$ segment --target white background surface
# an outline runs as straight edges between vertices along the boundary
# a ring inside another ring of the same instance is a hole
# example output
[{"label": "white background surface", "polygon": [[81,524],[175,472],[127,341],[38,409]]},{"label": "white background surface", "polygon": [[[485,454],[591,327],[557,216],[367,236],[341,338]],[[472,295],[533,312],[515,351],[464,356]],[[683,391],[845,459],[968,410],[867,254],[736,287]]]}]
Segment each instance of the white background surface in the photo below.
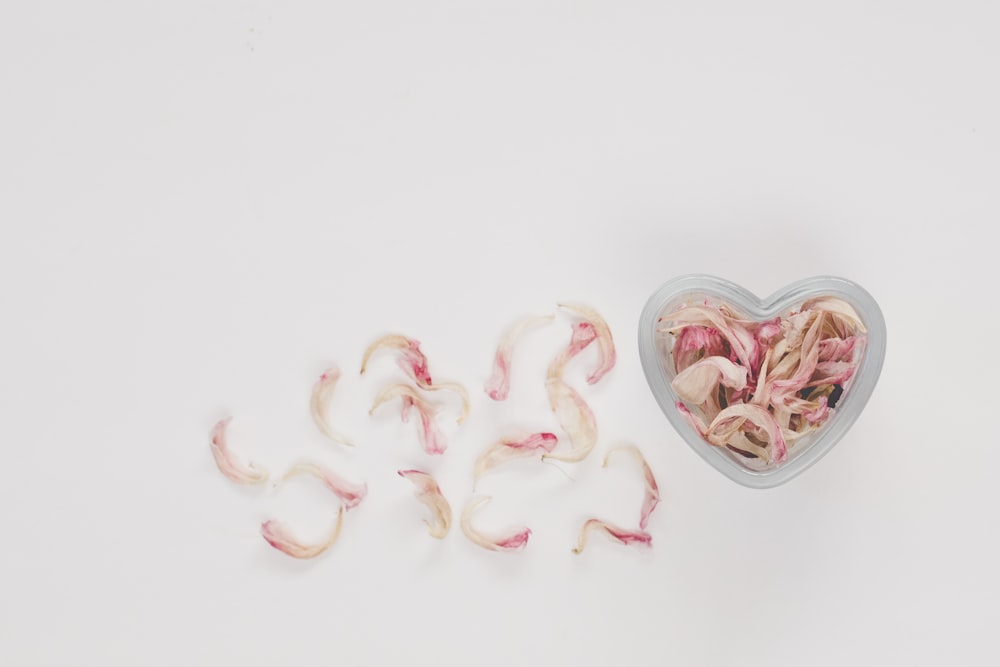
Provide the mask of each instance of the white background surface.
[{"label": "white background surface", "polygon": [[[0,663],[7,665],[344,664],[717,665],[996,664],[997,571],[996,298],[1000,119],[998,13],[993,3],[448,2],[95,2],[15,3],[0,22],[0,439],[4,480],[0,488]],[[641,305],[666,278],[691,271],[720,274],[763,295],[804,276],[830,272],[857,280],[881,302],[890,334],[884,375],[864,415],[826,460],[785,486],[765,492],[742,489],[707,466],[671,430],[645,387],[633,338]],[[544,312],[560,299],[587,301],[605,313],[619,341],[619,366],[587,393],[602,429],[598,453],[565,477],[551,466],[517,465],[481,483],[497,499],[480,518],[487,529],[530,525],[536,533],[521,555],[487,554],[455,531],[442,543],[427,538],[410,486],[393,474],[399,467],[421,466],[437,474],[457,511],[471,492],[470,465],[482,446],[513,427],[555,428],[536,377],[566,336],[564,321],[525,340],[510,405],[492,406],[480,389],[501,331],[524,312]],[[336,504],[308,483],[250,493],[221,478],[209,454],[207,430],[230,413],[234,446],[276,473],[299,457],[317,458],[369,482],[369,499],[349,515],[339,544],[315,562],[295,562],[268,548],[257,533],[260,520],[279,515],[310,536],[321,532]],[[366,343],[389,330],[421,339],[436,377],[465,381],[474,394],[473,415],[440,459],[427,458],[391,408],[369,420],[367,402],[397,370],[385,356],[362,381],[355,372]],[[610,444],[626,439],[645,449],[665,495],[650,524],[655,547],[647,553],[596,539],[579,558],[570,553],[580,521],[593,513],[628,523],[642,493],[628,465],[601,472],[598,460]],[[315,376],[333,360],[346,370],[333,407],[338,425],[363,443],[355,452],[325,444],[308,419],[308,393]]]}]

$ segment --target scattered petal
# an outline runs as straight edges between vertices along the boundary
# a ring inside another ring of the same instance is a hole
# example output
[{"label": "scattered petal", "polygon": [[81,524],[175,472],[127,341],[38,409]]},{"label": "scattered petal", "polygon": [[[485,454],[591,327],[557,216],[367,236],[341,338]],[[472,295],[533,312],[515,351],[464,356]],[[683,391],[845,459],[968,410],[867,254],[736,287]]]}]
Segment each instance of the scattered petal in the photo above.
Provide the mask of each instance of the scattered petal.
[{"label": "scattered petal", "polygon": [[345,445],[353,446],[349,439],[336,431],[330,425],[328,412],[330,399],[341,374],[338,367],[332,366],[323,372],[313,387],[311,398],[311,415],[316,425],[322,433],[332,440]]},{"label": "scattered petal", "polygon": [[420,502],[427,506],[431,510],[433,521],[425,521],[430,535],[435,538],[440,539],[444,538],[449,531],[452,518],[451,507],[442,493],[439,486],[432,476],[427,473],[416,470],[399,470],[398,474],[405,479],[409,480],[417,489],[416,496]]},{"label": "scattered petal", "polygon": [[577,554],[582,553],[588,540],[589,533],[593,530],[601,530],[623,545],[636,544],[651,546],[652,536],[644,531],[631,531],[597,519],[589,519],[584,524],[581,530],[577,546],[572,551]]},{"label": "scattered petal", "polygon": [[291,532],[287,525],[277,520],[269,520],[262,523],[261,528],[261,533],[264,539],[274,548],[294,558],[305,559],[314,558],[322,553],[335,543],[339,536],[341,529],[345,510],[342,506],[339,510],[336,525],[327,539],[321,543],[312,545],[301,543]]},{"label": "scattered petal", "polygon": [[389,334],[378,339],[371,344],[364,353],[361,368],[361,374],[365,373],[367,365],[372,355],[380,349],[394,349],[399,351],[401,355],[397,362],[403,370],[419,383],[430,385],[432,381],[428,369],[426,357],[420,349],[420,341],[397,334]]},{"label": "scattered petal", "polygon": [[531,534],[531,529],[525,528],[507,535],[498,537],[485,535],[474,528],[471,523],[472,518],[477,509],[491,501],[491,496],[478,496],[471,498],[463,510],[461,521],[461,527],[463,532],[470,541],[485,549],[493,551],[514,551],[523,549],[526,545]]},{"label": "scattered petal", "polygon": [[508,397],[510,386],[511,361],[515,343],[524,332],[541,324],[554,321],[554,314],[544,316],[531,316],[523,318],[514,324],[503,336],[495,354],[493,373],[485,385],[485,391],[492,400],[503,401]]},{"label": "scattered petal", "polygon": [[550,364],[547,371],[547,380],[561,380],[566,364],[584,349],[597,339],[598,335],[597,330],[594,325],[588,322],[581,322],[574,326],[570,342],[566,349],[561,352]]},{"label": "scattered petal", "polygon": [[616,352],[610,328],[605,320],[596,310],[583,305],[562,303],[557,306],[575,313],[584,319],[586,323],[591,324],[596,332],[598,346],[600,353],[600,360],[597,368],[593,370],[587,378],[588,384],[594,384],[612,370],[616,362]]},{"label": "scattered petal", "polygon": [[437,408],[424,400],[412,386],[397,383],[385,387],[376,397],[369,414],[373,413],[380,405],[395,398],[403,399],[402,420],[407,421],[410,408],[417,409],[421,422],[421,427],[418,433],[420,442],[425,452],[429,454],[442,454],[448,447],[443,435],[437,427],[435,420]]},{"label": "scattered petal", "polygon": [[578,462],[583,460],[595,446],[597,439],[597,428],[596,419],[591,409],[577,391],[562,381],[549,379],[546,385],[550,406],[562,428],[568,436],[572,448],[566,452],[556,451],[542,455],[542,460],[552,459],[568,462]]},{"label": "scattered petal", "polygon": [[462,411],[460,415],[457,419],[457,424],[462,424],[468,415],[470,407],[470,400],[468,392],[463,385],[455,382],[442,382],[424,385],[418,381],[418,385],[423,389],[433,391],[444,390],[451,391],[457,394],[462,402]]},{"label": "scattered petal", "polygon": [[349,482],[327,467],[311,462],[300,462],[294,466],[283,476],[281,482],[301,474],[310,475],[318,479],[342,501],[345,509],[349,510],[357,506],[367,494],[367,484]]},{"label": "scattered petal", "polygon": [[642,470],[645,484],[645,494],[641,509],[639,525],[640,529],[645,530],[650,515],[660,501],[660,496],[657,483],[651,469],[642,453],[635,445],[630,444],[613,448],[607,453],[602,467],[607,467],[612,455],[619,451],[627,453],[638,462]]},{"label": "scattered petal", "polygon": [[254,485],[266,482],[268,478],[267,471],[257,466],[252,462],[244,463],[237,459],[229,447],[226,430],[233,417],[228,417],[218,422],[211,431],[211,450],[218,468],[222,474],[234,482],[245,485]]},{"label": "scattered petal", "polygon": [[551,452],[559,440],[555,434],[546,432],[539,432],[520,439],[505,438],[498,441],[486,449],[477,459],[474,470],[474,484],[485,473],[491,469],[514,459],[530,457],[542,452]]}]

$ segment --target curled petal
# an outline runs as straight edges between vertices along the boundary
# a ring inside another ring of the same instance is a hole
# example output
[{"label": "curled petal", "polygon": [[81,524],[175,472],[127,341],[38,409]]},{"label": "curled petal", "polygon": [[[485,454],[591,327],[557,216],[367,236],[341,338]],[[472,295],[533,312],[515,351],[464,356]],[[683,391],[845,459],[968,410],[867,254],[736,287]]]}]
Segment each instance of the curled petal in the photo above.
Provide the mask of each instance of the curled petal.
[{"label": "curled petal", "polygon": [[524,438],[518,439],[506,438],[498,441],[486,449],[477,459],[474,470],[474,484],[485,473],[489,470],[511,460],[533,456],[540,452],[551,452],[558,441],[556,434],[545,432],[532,434]]},{"label": "curled petal", "polygon": [[801,306],[801,311],[814,310],[827,312],[834,316],[834,318],[844,322],[850,327],[861,333],[866,333],[866,329],[860,317],[854,308],[845,301],[839,298],[830,296],[824,296],[808,300]]},{"label": "curled petal", "polygon": [[757,340],[746,328],[735,321],[730,320],[712,306],[704,305],[688,305],[660,318],[660,322],[673,323],[658,330],[669,332],[679,331],[691,324],[714,328],[728,341],[733,355],[741,364],[749,369],[757,367],[754,361],[759,351]]},{"label": "curled petal", "polygon": [[367,348],[362,361],[361,374],[365,372],[367,364],[371,356],[379,349],[394,349],[399,351],[400,355],[397,359],[397,365],[413,379],[420,388],[427,390],[447,390],[455,392],[462,401],[462,412],[457,420],[459,424],[463,423],[469,412],[470,401],[468,393],[464,386],[454,382],[434,383],[429,373],[427,359],[420,349],[420,341],[397,334],[390,334],[375,341]]},{"label": "curled petal", "polygon": [[281,482],[301,474],[310,475],[318,479],[341,500],[346,511],[356,507],[364,498],[367,494],[367,484],[349,482],[330,469],[312,462],[301,462],[294,466],[283,476]]},{"label": "curled petal", "polygon": [[561,426],[568,436],[572,446],[569,452],[554,452],[543,454],[542,460],[553,459],[569,462],[578,462],[583,460],[595,446],[597,439],[597,428],[596,419],[591,409],[577,391],[560,380],[549,380],[546,385],[550,406]]},{"label": "curled petal", "polygon": [[442,433],[438,429],[435,421],[436,407],[425,401],[416,391],[413,387],[403,384],[393,384],[386,387],[377,395],[369,414],[373,413],[380,405],[395,398],[403,399],[402,419],[405,423],[408,419],[408,415],[411,408],[416,409],[420,418],[421,426],[418,432],[419,439],[424,451],[430,454],[441,454],[447,449],[447,444]]},{"label": "curled petal", "polygon": [[550,364],[547,371],[547,380],[561,379],[566,365],[569,361],[597,339],[598,335],[596,327],[588,322],[582,322],[574,325],[570,343]]},{"label": "curled petal", "polygon": [[211,450],[218,468],[226,477],[237,483],[247,485],[254,485],[264,483],[268,478],[268,472],[251,462],[245,464],[236,457],[229,447],[226,430],[233,417],[228,417],[218,422],[213,428],[210,435],[211,439]]},{"label": "curled petal", "polygon": [[341,374],[338,367],[334,366],[323,372],[313,387],[310,404],[312,417],[316,425],[322,433],[332,440],[345,445],[353,446],[349,439],[333,429],[329,422],[328,410],[330,399]]},{"label": "curled petal", "polygon": [[496,401],[507,400],[510,388],[510,367],[514,346],[522,333],[529,329],[544,323],[548,323],[554,321],[554,315],[525,317],[514,324],[503,336],[495,354],[493,372],[491,376],[485,385],[485,390],[489,397]]},{"label": "curled petal", "polygon": [[399,366],[418,382],[428,384],[432,383],[428,370],[426,357],[420,349],[420,341],[397,334],[389,334],[378,339],[368,346],[364,354],[361,366],[361,374],[365,373],[367,364],[374,353],[381,349],[394,349],[400,352],[398,362]]},{"label": "curled petal", "polygon": [[676,372],[679,373],[702,358],[712,356],[725,356],[723,340],[717,329],[696,325],[689,325],[682,328],[677,335],[672,351]]},{"label": "curled petal", "polygon": [[531,533],[531,529],[525,528],[504,536],[488,536],[480,532],[473,527],[471,522],[473,515],[477,509],[491,501],[491,496],[479,496],[470,499],[463,510],[461,521],[461,528],[466,537],[482,548],[493,551],[514,551],[522,549],[526,546]]},{"label": "curled petal", "polygon": [[[723,409],[708,427],[706,437],[713,444],[721,444],[730,437],[733,432],[741,429],[746,421],[757,427],[766,434],[770,449],[770,460],[776,463],[782,463],[787,457],[787,446],[781,429],[774,417],[769,411],[753,404],[736,404]],[[718,442],[718,438],[722,438],[723,442]]]},{"label": "curled petal", "polygon": [[681,399],[697,404],[703,403],[716,392],[720,383],[727,387],[740,390],[747,386],[747,369],[734,363],[725,357],[719,356],[712,356],[703,359],[689,366],[675,377],[671,384],[675,391]]},{"label": "curled petal", "polygon": [[600,360],[598,365],[587,378],[588,384],[596,384],[605,375],[612,370],[616,362],[616,352],[610,328],[602,316],[595,310],[586,306],[575,304],[567,304],[563,303],[558,306],[577,314],[594,327],[596,333],[598,346],[600,353]]},{"label": "curled petal", "polygon": [[443,390],[451,391],[457,394],[462,402],[462,411],[460,415],[457,419],[457,424],[462,424],[468,415],[470,406],[470,400],[468,392],[463,385],[453,382],[442,382],[424,385],[418,381],[418,385],[423,389],[432,391]]},{"label": "curled petal", "polygon": [[593,530],[600,530],[620,543],[626,545],[632,544],[651,545],[652,536],[644,531],[631,531],[597,519],[589,519],[583,524],[577,546],[572,551],[577,554],[582,553],[588,540],[589,533]]},{"label": "curled petal", "polygon": [[660,495],[657,483],[651,469],[641,451],[633,444],[616,447],[610,450],[607,454],[603,463],[603,468],[607,466],[613,454],[619,451],[630,454],[639,464],[643,474],[645,485],[645,493],[640,515],[639,528],[645,530],[650,515],[660,501]]},{"label": "curled petal", "polygon": [[827,396],[820,396],[817,401],[818,405],[815,409],[803,411],[802,415],[809,423],[814,424],[820,423],[826,419],[829,413],[828,400]]},{"label": "curled petal", "polygon": [[275,520],[268,520],[261,524],[261,533],[264,539],[274,548],[292,557],[302,559],[309,559],[318,556],[335,543],[339,536],[341,529],[345,510],[342,506],[338,513],[337,523],[328,538],[319,544],[305,544],[299,541],[292,533],[285,523]]},{"label": "curled petal", "polygon": [[849,362],[853,360],[854,350],[858,343],[864,341],[864,336],[851,336],[845,339],[837,338],[831,338],[823,339],[818,342],[818,358],[819,362],[834,361]]},{"label": "curled petal", "polygon": [[449,531],[452,519],[451,507],[442,493],[439,486],[432,476],[427,473],[416,470],[399,470],[398,474],[405,479],[409,480],[417,489],[416,496],[421,503],[428,507],[432,514],[432,521],[425,521],[430,535],[435,538],[440,539],[444,538]]}]

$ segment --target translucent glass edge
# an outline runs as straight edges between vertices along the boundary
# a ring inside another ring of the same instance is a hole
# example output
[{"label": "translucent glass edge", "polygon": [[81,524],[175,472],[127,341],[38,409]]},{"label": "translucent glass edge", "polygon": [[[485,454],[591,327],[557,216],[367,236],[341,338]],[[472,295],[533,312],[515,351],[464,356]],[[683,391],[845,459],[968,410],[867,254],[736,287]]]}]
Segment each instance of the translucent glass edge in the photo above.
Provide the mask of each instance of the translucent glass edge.
[{"label": "translucent glass edge", "polygon": [[[776,291],[765,300],[726,279],[704,274],[686,274],[667,281],[647,300],[639,319],[638,342],[641,365],[648,384],[661,410],[674,428],[696,454],[728,478],[746,487],[760,489],[775,487],[791,480],[815,464],[832,449],[855,423],[869,400],[880,376],[885,354],[886,332],[884,317],[874,298],[859,285],[849,280],[834,276],[819,276],[803,279]],[[661,312],[670,302],[686,294],[705,292],[751,307],[748,315],[760,319],[771,317],[814,296],[825,295],[841,295],[857,309],[868,331],[868,344],[851,389],[844,398],[833,423],[808,449],[787,465],[763,472],[749,470],[739,465],[718,448],[709,445],[687,424],[674,405],[676,398],[657,356],[656,343],[656,323]]]}]

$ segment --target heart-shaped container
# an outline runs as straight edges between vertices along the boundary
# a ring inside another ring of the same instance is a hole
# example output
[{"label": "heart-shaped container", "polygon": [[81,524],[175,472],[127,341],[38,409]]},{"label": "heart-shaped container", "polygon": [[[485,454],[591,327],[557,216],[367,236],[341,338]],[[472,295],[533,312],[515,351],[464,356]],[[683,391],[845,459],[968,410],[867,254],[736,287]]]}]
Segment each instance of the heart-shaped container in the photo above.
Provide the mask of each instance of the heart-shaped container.
[{"label": "heart-shaped container", "polygon": [[[709,275],[686,275],[668,281],[650,297],[640,316],[638,338],[640,358],[646,378],[655,398],[671,423],[696,453],[733,481],[752,488],[770,488],[788,481],[818,461],[842,438],[863,410],[878,380],[885,355],[886,334],[884,319],[878,305],[869,293],[854,283],[841,278],[826,276],[809,278],[785,287],[763,300],[734,283]],[[852,378],[844,384],[843,393],[827,421],[814,432],[789,445],[787,459],[779,464],[768,465],[743,457],[727,448],[711,445],[689,424],[676,407],[680,399],[670,384],[676,375],[671,358],[673,336],[657,332],[659,319],[684,305],[707,302],[717,305],[726,304],[745,318],[760,321],[787,315],[809,299],[823,296],[842,298],[855,309],[867,331],[867,339]]]}]

